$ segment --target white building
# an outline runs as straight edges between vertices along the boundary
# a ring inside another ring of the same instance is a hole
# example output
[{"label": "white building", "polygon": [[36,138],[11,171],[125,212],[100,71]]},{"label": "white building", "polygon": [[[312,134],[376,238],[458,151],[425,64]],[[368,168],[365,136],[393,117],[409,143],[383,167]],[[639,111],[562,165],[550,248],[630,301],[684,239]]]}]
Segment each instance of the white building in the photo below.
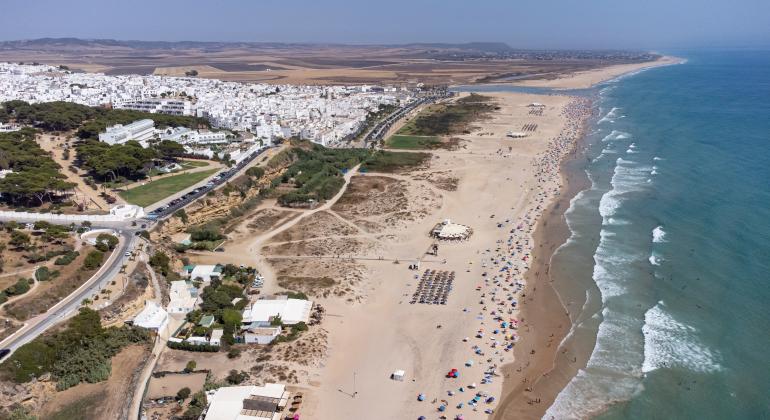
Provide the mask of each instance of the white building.
[{"label": "white building", "polygon": [[281,327],[262,327],[256,326],[254,327],[249,327],[243,330],[243,334],[244,342],[248,344],[258,344],[265,345],[270,343],[281,334]]},{"label": "white building", "polygon": [[143,309],[134,319],[133,324],[139,327],[144,328],[158,332],[162,331],[168,324],[168,314],[166,311],[153,301],[147,300]]},{"label": "white building", "polygon": [[220,346],[221,344],[221,338],[223,335],[223,329],[215,329],[211,331],[211,336],[209,340],[209,344],[213,346]]},{"label": "white building", "polygon": [[0,132],[8,132],[19,131],[21,128],[21,126],[16,124],[10,124],[0,123]]},{"label": "white building", "polygon": [[116,109],[124,109],[133,110],[151,113],[159,113],[163,114],[191,116],[196,114],[196,109],[191,101],[172,98],[151,98],[132,99],[115,101],[112,106]]},{"label": "white building", "polygon": [[283,384],[267,383],[263,386],[243,386],[221,387],[207,395],[210,403],[205,416],[205,420],[279,420],[283,409],[288,405],[289,395]]},{"label": "white building", "polygon": [[221,279],[222,265],[195,265],[189,274],[189,278],[192,280],[200,279],[204,282],[210,282],[214,278]]},{"label": "white building", "polygon": [[110,215],[117,216],[123,219],[135,219],[143,217],[145,215],[144,210],[142,207],[136,205],[126,204],[120,204],[110,208]]},{"label": "white building", "polygon": [[197,302],[197,289],[186,281],[174,281],[170,283],[170,301],[166,309],[169,314],[185,314],[190,312],[194,309]]},{"label": "white building", "polygon": [[242,315],[242,321],[245,326],[252,326],[253,322],[257,325],[269,325],[272,320],[276,317],[280,317],[282,324],[291,325],[301,322],[309,323],[313,302],[307,300],[286,298],[288,296],[278,296],[273,299],[260,299],[253,302],[246,307]]},{"label": "white building", "polygon": [[117,124],[111,127],[107,127],[105,132],[99,134],[99,140],[112,145],[125,143],[132,139],[140,142],[145,142],[153,138],[155,133],[154,122],[149,119],[144,119],[133,122],[127,125]]},{"label": "white building", "polygon": [[224,144],[230,142],[227,138],[228,133],[224,131],[220,131],[216,132],[212,131],[199,131],[193,130],[183,127],[169,127],[161,131],[161,140],[171,140],[184,145],[191,144]]}]

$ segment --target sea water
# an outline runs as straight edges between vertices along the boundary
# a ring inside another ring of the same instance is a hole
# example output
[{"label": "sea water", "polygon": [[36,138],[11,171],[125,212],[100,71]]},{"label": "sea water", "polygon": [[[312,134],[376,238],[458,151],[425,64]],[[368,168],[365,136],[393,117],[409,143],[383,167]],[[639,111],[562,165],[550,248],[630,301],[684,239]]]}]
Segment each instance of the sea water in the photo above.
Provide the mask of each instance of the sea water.
[{"label": "sea water", "polygon": [[576,196],[565,216],[573,236],[554,255],[551,268],[558,278],[555,286],[567,295],[585,295],[583,303],[568,309],[576,327],[563,345],[567,350],[581,335],[595,340],[586,368],[579,371],[548,410],[544,418],[665,419],[770,419],[770,51],[677,52],[688,61],[683,64],[651,69],[604,84],[597,89],[598,115],[588,137],[585,169],[592,186]]}]

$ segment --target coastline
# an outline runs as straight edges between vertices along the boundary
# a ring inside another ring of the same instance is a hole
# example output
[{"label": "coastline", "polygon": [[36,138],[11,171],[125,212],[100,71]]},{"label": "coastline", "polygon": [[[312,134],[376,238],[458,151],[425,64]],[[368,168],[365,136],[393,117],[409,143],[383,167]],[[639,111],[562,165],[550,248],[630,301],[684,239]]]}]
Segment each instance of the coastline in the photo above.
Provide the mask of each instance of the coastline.
[{"label": "coastline", "polygon": [[573,152],[566,156],[560,166],[562,185],[558,198],[552,201],[542,214],[533,233],[534,247],[532,265],[526,274],[526,299],[522,300],[521,318],[525,328],[521,333],[521,340],[514,352],[514,361],[502,367],[504,380],[500,403],[493,419],[498,420],[529,418],[541,418],[559,393],[590,357],[591,349],[580,349],[560,356],[557,352],[570,330],[572,322],[551,277],[550,266],[553,255],[572,235],[566,222],[565,213],[576,195],[591,185],[583,169],[586,130],[589,123],[587,118],[583,123],[583,132],[576,142]]},{"label": "coastline", "polygon": [[510,85],[523,87],[546,88],[557,90],[580,89],[588,89],[600,83],[633,74],[640,71],[658,67],[679,64],[687,61],[681,58],[672,56],[662,56],[656,60],[648,62],[628,64],[613,65],[609,66],[581,72],[572,73],[564,77],[559,77],[555,79],[538,79],[518,81]]},{"label": "coastline", "polygon": [[[499,406],[492,418],[496,420],[519,419],[541,419],[559,394],[575,376],[581,368],[585,368],[596,344],[596,335],[590,337],[573,335],[571,329],[576,319],[562,299],[567,298],[571,305],[597,305],[584,297],[577,296],[566,290],[559,290],[555,284],[564,286],[573,282],[550,272],[552,259],[557,250],[569,239],[572,233],[566,223],[565,213],[570,208],[571,202],[580,192],[590,187],[590,182],[584,170],[585,164],[586,138],[592,117],[583,122],[582,133],[576,143],[574,152],[563,159],[560,166],[562,185],[558,199],[552,201],[543,212],[533,235],[534,247],[532,265],[526,274],[526,303],[522,305],[521,316],[529,328],[522,331],[520,345],[515,348],[515,361],[503,367],[505,380]],[[601,83],[635,74],[651,68],[682,63],[686,60],[676,57],[664,56],[654,62],[635,65],[614,66],[554,80],[526,81],[516,86],[552,88],[557,95],[559,89],[586,89]],[[525,360],[528,356],[533,358],[531,362]],[[576,285],[580,288],[586,285]]]}]

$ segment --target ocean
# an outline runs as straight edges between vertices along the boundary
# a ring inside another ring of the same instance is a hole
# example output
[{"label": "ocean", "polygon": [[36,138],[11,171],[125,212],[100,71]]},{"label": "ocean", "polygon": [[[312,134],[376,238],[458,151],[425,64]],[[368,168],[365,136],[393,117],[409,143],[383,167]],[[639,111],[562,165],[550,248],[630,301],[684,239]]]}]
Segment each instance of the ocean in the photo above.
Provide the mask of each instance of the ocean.
[{"label": "ocean", "polygon": [[597,87],[597,118],[587,139],[586,161],[582,165],[592,186],[576,196],[565,214],[572,236],[553,256],[551,269],[562,300],[578,306],[568,306],[575,326],[561,346],[596,341],[587,364],[559,395],[544,418],[661,419],[770,419],[770,186],[770,52],[766,51],[674,52],[688,61],[683,64],[651,69],[614,80]]},{"label": "ocean", "polygon": [[[596,97],[596,114],[585,143],[585,159],[569,163],[568,170],[586,172],[591,187],[575,195],[565,216],[572,235],[552,257],[550,271],[555,287],[572,320],[572,328],[559,347],[568,354],[578,347],[589,355],[588,363],[564,388],[546,412],[545,419],[598,418],[604,420],[639,419],[770,419],[770,51],[673,51],[669,54],[687,59],[686,63],[641,71],[602,84],[592,89],[566,92]],[[529,93],[549,93],[548,89],[495,85],[460,87],[459,91],[511,91]]]}]

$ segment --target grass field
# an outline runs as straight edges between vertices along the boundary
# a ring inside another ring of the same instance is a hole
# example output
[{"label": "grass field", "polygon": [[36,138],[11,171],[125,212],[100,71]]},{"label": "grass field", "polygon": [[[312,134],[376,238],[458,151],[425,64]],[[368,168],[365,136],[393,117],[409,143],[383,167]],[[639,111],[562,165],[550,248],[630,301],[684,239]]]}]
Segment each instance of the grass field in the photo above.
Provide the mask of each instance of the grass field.
[{"label": "grass field", "polygon": [[176,175],[150,182],[144,185],[133,188],[127,191],[120,192],[120,196],[128,202],[134,204],[144,207],[150,205],[199,182],[214,174],[219,169],[212,169],[212,170]]},{"label": "grass field", "polygon": [[192,168],[209,166],[209,162],[200,160],[182,160],[179,162],[182,167],[186,169]]},{"label": "grass field", "polygon": [[432,136],[420,136],[395,134],[388,139],[385,144],[386,147],[396,149],[431,149],[439,146],[442,142],[438,137]]}]

